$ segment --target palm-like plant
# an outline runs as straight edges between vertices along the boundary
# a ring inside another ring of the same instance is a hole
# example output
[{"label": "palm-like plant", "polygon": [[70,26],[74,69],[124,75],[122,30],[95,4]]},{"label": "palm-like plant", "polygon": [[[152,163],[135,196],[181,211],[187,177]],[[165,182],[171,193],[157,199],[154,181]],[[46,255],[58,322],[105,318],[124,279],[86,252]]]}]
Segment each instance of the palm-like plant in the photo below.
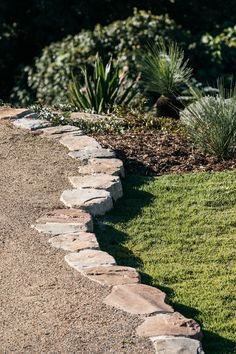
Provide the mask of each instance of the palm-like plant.
[{"label": "palm-like plant", "polygon": [[222,159],[231,157],[230,156],[236,152],[236,86],[232,86],[228,89],[225,88],[223,81],[218,81],[217,88],[218,86],[218,92],[213,96],[204,96],[200,90],[191,90],[197,101],[188,106],[181,114],[181,119],[185,125],[194,143],[203,151]]},{"label": "palm-like plant", "polygon": [[177,43],[171,41],[167,42],[161,40],[156,44],[149,44],[140,57],[140,65],[143,83],[146,89],[151,92],[154,92],[167,97],[171,97],[175,94],[177,94],[182,85],[188,83],[192,75],[192,69],[188,67],[188,60],[185,61],[184,56],[184,51],[178,47]]},{"label": "palm-like plant", "polygon": [[69,100],[73,106],[81,110],[87,110],[98,113],[105,113],[110,112],[117,106],[124,104],[128,105],[134,97],[136,93],[134,87],[134,82],[126,86],[126,74],[121,75],[118,66],[115,67],[111,58],[105,67],[100,56],[97,53],[92,76],[88,75],[88,68],[81,68],[83,82],[80,82],[72,73],[72,80],[69,86]]}]

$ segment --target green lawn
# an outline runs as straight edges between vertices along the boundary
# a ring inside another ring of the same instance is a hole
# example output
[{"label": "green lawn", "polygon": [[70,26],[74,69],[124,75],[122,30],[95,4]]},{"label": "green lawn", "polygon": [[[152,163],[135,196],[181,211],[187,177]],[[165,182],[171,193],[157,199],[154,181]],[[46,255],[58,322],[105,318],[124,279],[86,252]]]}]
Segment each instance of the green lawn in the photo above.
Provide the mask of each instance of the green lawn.
[{"label": "green lawn", "polygon": [[175,309],[181,312],[186,316],[192,317],[200,323],[204,331],[204,339],[203,344],[206,354],[236,354],[236,257],[236,172],[227,173],[206,173],[164,176],[154,179],[138,177],[129,177],[124,182],[125,197],[117,202],[114,210],[105,216],[97,219],[96,230],[102,249],[106,250],[116,258],[118,264],[133,266],[139,269],[142,273],[143,282],[158,287],[167,293]]}]

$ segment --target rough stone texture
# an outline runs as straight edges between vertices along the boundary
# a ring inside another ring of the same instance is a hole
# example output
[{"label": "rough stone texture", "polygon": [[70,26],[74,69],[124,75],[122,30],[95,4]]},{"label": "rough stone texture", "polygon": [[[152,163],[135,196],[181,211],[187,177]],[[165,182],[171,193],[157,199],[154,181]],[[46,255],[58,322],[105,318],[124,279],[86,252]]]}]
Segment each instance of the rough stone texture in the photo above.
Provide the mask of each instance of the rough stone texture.
[{"label": "rough stone texture", "polygon": [[155,339],[153,343],[156,351],[156,354],[204,354],[201,344],[198,340],[186,338],[184,337],[162,337]]},{"label": "rough stone texture", "polygon": [[85,275],[92,280],[97,282],[103,285],[113,286],[114,285],[121,285],[135,283],[139,283],[140,281],[139,273],[134,268],[122,266],[104,266],[100,267],[97,267],[91,268],[84,270],[84,275]]},{"label": "rough stone texture", "polygon": [[73,151],[69,153],[69,157],[70,156],[81,161],[87,161],[88,159],[95,158],[115,158],[116,156],[115,152],[110,149],[98,148],[92,147],[88,146],[90,147],[86,147],[77,151]]},{"label": "rough stone texture", "polygon": [[22,117],[24,118],[17,119],[13,121],[13,123],[16,127],[33,131],[39,129],[50,126],[51,125],[50,122],[49,122],[45,120],[41,120],[32,118]]},{"label": "rough stone texture", "polygon": [[150,314],[156,312],[173,312],[172,307],[165,303],[166,298],[166,294],[159,290],[153,287],[141,284],[130,284],[128,285],[114,286],[110,295],[107,296],[104,301],[105,304],[115,307],[127,312],[134,314]]},{"label": "rough stone texture", "polygon": [[111,196],[115,201],[123,196],[123,191],[121,182],[119,177],[105,174],[96,174],[98,175],[84,176],[77,176],[69,177],[69,179],[73,187],[77,189],[85,189],[92,188],[105,190],[109,192]]},{"label": "rough stone texture", "polygon": [[73,151],[82,149],[86,147],[90,147],[101,148],[101,145],[93,138],[85,135],[81,135],[76,133],[69,133],[71,134],[67,134],[60,139],[60,143],[67,147],[70,151]]},{"label": "rough stone texture", "polygon": [[27,115],[34,115],[34,112],[28,109],[22,109],[6,107],[0,107],[0,120],[3,119],[14,119],[21,118]]},{"label": "rough stone texture", "polygon": [[93,232],[93,223],[92,218],[90,214],[82,210],[70,209],[57,209],[59,210],[54,210],[47,213],[36,221],[36,223],[33,227],[40,232],[56,235],[66,233],[73,233],[82,231],[86,231]]},{"label": "rough stone texture", "polygon": [[54,237],[50,239],[49,238],[49,242],[53,247],[61,249],[72,252],[77,252],[84,249],[99,249],[99,245],[96,238],[95,234],[91,233],[81,232],[79,233],[69,234],[65,234]]},{"label": "rough stone texture", "polygon": [[109,192],[104,190],[94,189],[81,189],[65,190],[62,194],[60,200],[67,206],[73,208],[80,208],[84,209],[93,215],[102,215],[113,208],[113,204],[112,199]]},{"label": "rough stone texture", "polygon": [[198,339],[202,337],[201,329],[198,323],[192,319],[185,318],[184,316],[177,312],[169,314],[159,314],[155,316],[147,318],[145,320],[137,329],[137,335],[145,337],[168,336],[183,336]]},{"label": "rough stone texture", "polygon": [[102,159],[96,158],[88,160],[88,165],[80,166],[79,169],[79,173],[83,175],[85,175],[100,174],[98,173],[105,174],[116,175],[124,177],[125,175],[123,164],[121,160],[113,158],[114,159],[110,159],[104,158]]},{"label": "rough stone texture", "polygon": [[38,132],[38,134],[40,134],[44,137],[55,139],[59,139],[66,134],[71,133],[75,133],[75,131],[77,135],[82,134],[81,130],[79,128],[69,125],[64,125],[66,126],[61,126],[49,127],[42,129],[41,128]]},{"label": "rough stone texture", "polygon": [[109,266],[116,265],[115,259],[107,253],[99,250],[83,250],[77,253],[71,253],[65,256],[65,259],[68,264],[72,267],[81,272],[87,268],[105,266]]}]

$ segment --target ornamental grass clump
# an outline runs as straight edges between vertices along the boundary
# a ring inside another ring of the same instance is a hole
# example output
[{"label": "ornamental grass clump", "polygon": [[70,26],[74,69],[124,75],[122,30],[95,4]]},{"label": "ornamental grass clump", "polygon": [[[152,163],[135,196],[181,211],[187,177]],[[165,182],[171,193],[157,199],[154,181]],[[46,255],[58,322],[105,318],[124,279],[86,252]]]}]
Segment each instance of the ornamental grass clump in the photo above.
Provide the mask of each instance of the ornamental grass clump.
[{"label": "ornamental grass clump", "polygon": [[87,67],[81,68],[82,76],[82,81],[77,78],[73,75],[69,87],[69,99],[71,104],[77,109],[85,111],[90,111],[98,114],[111,112],[118,106],[122,104],[128,105],[134,97],[136,93],[134,87],[134,82],[127,84],[126,75],[125,73],[121,74],[117,65],[116,67],[111,58],[105,66],[100,56],[96,55],[95,63],[92,75],[89,75]]},{"label": "ornamental grass clump", "polygon": [[236,151],[236,86],[232,86],[229,90],[225,88],[223,82],[218,82],[218,93],[214,96],[203,96],[202,92],[194,90],[193,93],[197,100],[197,101],[188,106],[181,114],[181,119],[185,126],[195,145],[204,152],[215,156],[221,159],[226,159],[232,157]]}]

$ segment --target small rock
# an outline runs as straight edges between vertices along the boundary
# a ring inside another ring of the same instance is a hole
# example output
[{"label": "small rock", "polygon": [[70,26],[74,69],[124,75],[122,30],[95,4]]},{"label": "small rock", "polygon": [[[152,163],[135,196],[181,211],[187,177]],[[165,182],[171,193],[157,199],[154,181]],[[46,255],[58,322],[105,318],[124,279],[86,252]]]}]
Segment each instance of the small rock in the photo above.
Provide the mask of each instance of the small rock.
[{"label": "small rock", "polygon": [[95,158],[115,158],[116,156],[115,152],[110,149],[98,148],[92,147],[88,146],[90,147],[86,147],[77,151],[73,151],[69,153],[69,157],[70,156],[73,158],[78,159],[81,161],[87,161],[88,159]]},{"label": "small rock", "polygon": [[83,274],[92,280],[97,282],[103,285],[113,286],[114,285],[119,285],[135,283],[139,283],[140,279],[139,274],[134,268],[122,266],[104,266],[100,267],[96,267],[87,269],[84,270]]},{"label": "small rock", "polygon": [[0,120],[3,119],[16,119],[21,118],[27,115],[34,115],[34,112],[28,109],[15,108],[5,107],[0,107]]},{"label": "small rock", "polygon": [[49,212],[45,215],[38,219],[33,227],[40,232],[47,233],[54,235],[69,233],[77,233],[83,231],[93,232],[93,223],[92,218],[90,214],[82,210],[72,209],[60,209],[58,210],[54,210]]},{"label": "small rock", "polygon": [[53,247],[61,249],[72,252],[77,252],[84,249],[99,249],[99,245],[96,238],[95,234],[91,233],[81,232],[79,233],[69,234],[65,234],[54,237],[50,239],[49,238],[49,242]]},{"label": "small rock", "polygon": [[17,119],[13,121],[13,123],[16,127],[33,131],[36,130],[46,127],[50,126],[51,125],[49,121],[31,118],[28,118],[24,117],[24,118]]},{"label": "small rock", "polygon": [[137,329],[137,335],[144,337],[169,336],[183,336],[198,339],[200,339],[202,336],[201,330],[199,324],[192,319],[185,318],[183,315],[177,312],[166,314],[159,314],[155,316],[147,318],[145,320]]},{"label": "small rock", "polygon": [[88,160],[88,165],[80,166],[79,169],[79,173],[83,175],[100,174],[106,174],[120,176],[124,177],[125,176],[123,164],[121,160],[115,158],[111,159],[105,158],[102,159],[96,158]]},{"label": "small rock", "polygon": [[59,139],[66,134],[74,132],[75,134],[75,131],[77,135],[82,135],[82,131],[78,128],[70,125],[60,125],[62,126],[49,127],[42,129],[38,131],[42,136],[49,138],[55,139]]},{"label": "small rock", "polygon": [[69,179],[73,187],[77,189],[85,189],[92,188],[105,190],[109,192],[111,196],[115,201],[123,196],[123,191],[121,182],[119,177],[105,174],[96,174],[98,175],[84,176],[77,176],[69,177]]},{"label": "small rock", "polygon": [[101,148],[101,145],[93,138],[85,135],[81,135],[76,133],[70,133],[72,134],[67,134],[60,139],[60,143],[67,147],[70,151],[78,150],[82,149],[86,147],[90,147]]},{"label": "small rock", "polygon": [[104,190],[96,189],[81,189],[65,190],[62,194],[60,200],[67,206],[73,208],[80,208],[84,209],[93,215],[102,215],[113,208],[113,204],[112,199],[109,192]]},{"label": "small rock", "polygon": [[107,253],[99,250],[83,250],[78,253],[71,253],[65,256],[65,259],[68,264],[72,267],[81,272],[86,269],[92,267],[109,266],[116,265],[115,259]]},{"label": "small rock", "polygon": [[156,354],[204,354],[200,341],[183,337],[159,337],[153,341],[154,346],[156,351]]},{"label": "small rock", "polygon": [[150,314],[156,312],[173,312],[172,307],[165,303],[167,297],[165,293],[153,287],[141,284],[127,284],[129,285],[114,286],[111,293],[105,298],[104,303],[111,306],[115,307],[127,312],[134,314]]}]

